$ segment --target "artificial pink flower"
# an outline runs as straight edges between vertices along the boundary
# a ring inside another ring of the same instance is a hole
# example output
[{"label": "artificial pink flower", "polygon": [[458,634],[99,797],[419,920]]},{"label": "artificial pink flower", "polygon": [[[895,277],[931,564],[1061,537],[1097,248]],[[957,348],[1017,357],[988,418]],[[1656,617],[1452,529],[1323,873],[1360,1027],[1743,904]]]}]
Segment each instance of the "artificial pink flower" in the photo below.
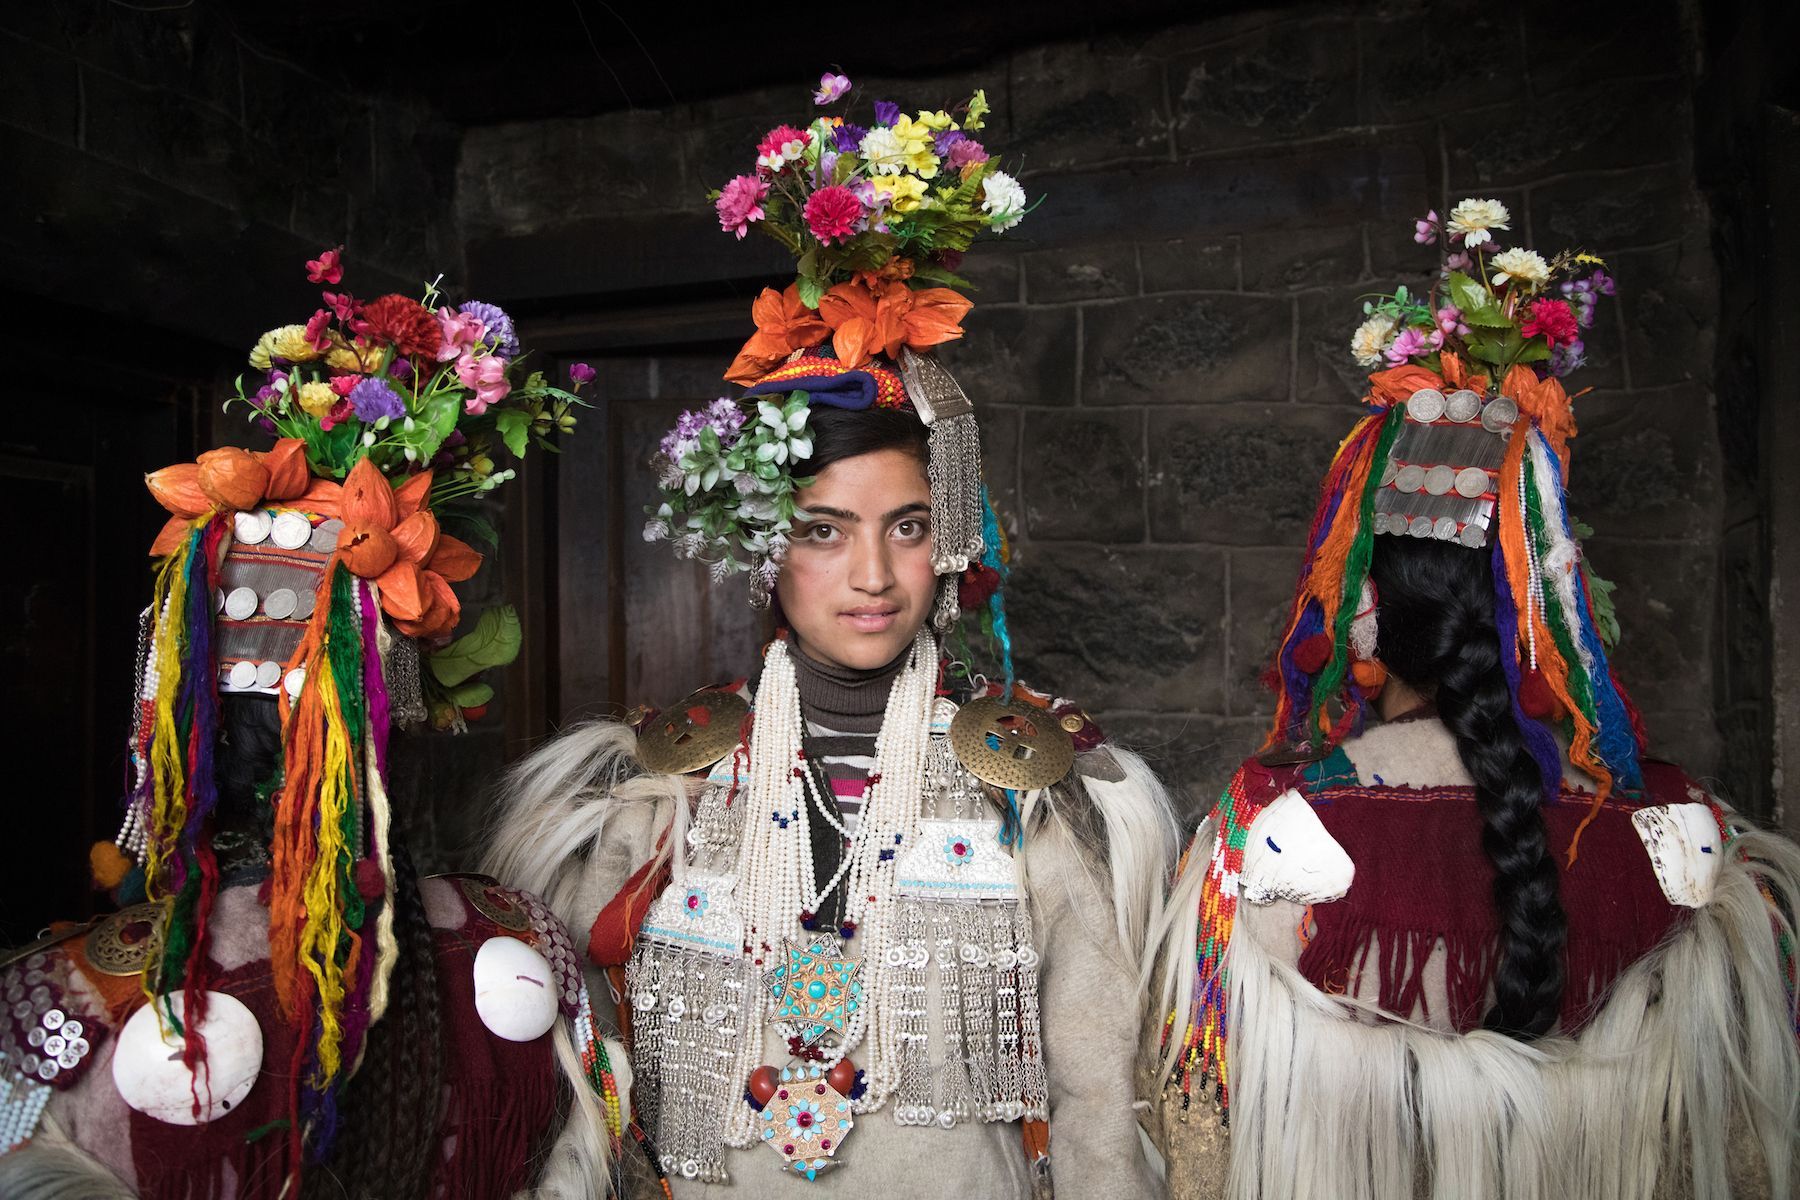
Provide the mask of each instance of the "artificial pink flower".
[{"label": "artificial pink flower", "polygon": [[1467,336],[1470,331],[1468,326],[1461,322],[1462,312],[1456,305],[1446,305],[1436,311],[1435,317],[1438,329],[1441,334],[1448,335]]},{"label": "artificial pink flower", "polygon": [[491,404],[504,398],[511,390],[506,378],[507,361],[496,355],[477,356],[467,352],[457,359],[455,370],[459,381],[476,393],[465,400],[465,410],[468,415],[482,415]]},{"label": "artificial pink flower", "polygon": [[475,315],[452,308],[447,305],[437,310],[436,315],[442,334],[442,342],[435,355],[437,361],[446,362],[457,358],[481,342],[486,336],[486,325]]},{"label": "artificial pink flower", "polygon": [[317,260],[307,260],[308,280],[313,283],[328,283],[335,285],[340,284],[343,274],[341,259],[343,246],[339,245],[322,253]]},{"label": "artificial pink flower", "polygon": [[1472,264],[1472,257],[1467,251],[1459,250],[1446,257],[1443,268],[1447,271],[1467,271]]},{"label": "artificial pink flower", "polygon": [[743,175],[734,178],[725,185],[715,206],[718,214],[722,230],[733,233],[741,240],[745,235],[750,223],[762,220],[766,214],[761,204],[768,194],[768,184],[754,176]]},{"label": "artificial pink flower", "polygon": [[332,377],[327,384],[333,392],[341,398],[347,398],[356,385],[362,381],[363,376],[353,373],[349,373]]},{"label": "artificial pink flower", "polygon": [[1530,337],[1542,334],[1551,348],[1574,341],[1578,336],[1578,325],[1576,317],[1567,301],[1547,298],[1540,298],[1532,301],[1528,307],[1528,318],[1519,326],[1522,336]]},{"label": "artificial pink flower", "polygon": [[982,164],[988,161],[989,156],[981,144],[973,140],[965,138],[954,143],[950,148],[945,163],[950,170],[961,172],[966,167]]},{"label": "artificial pink flower", "polygon": [[851,88],[851,82],[846,76],[829,72],[822,74],[819,88],[813,95],[814,104],[822,106],[834,102],[846,93]]},{"label": "artificial pink flower", "polygon": [[809,228],[820,243],[827,246],[848,240],[855,232],[863,212],[861,203],[849,188],[841,186],[830,186],[816,191],[806,202],[804,212]]},{"label": "artificial pink flower", "polygon": [[327,291],[322,293],[323,300],[341,322],[350,323],[355,317],[361,303],[349,292],[336,293]]},{"label": "artificial pink flower", "polygon": [[1425,218],[1415,220],[1415,243],[1426,244],[1435,239],[1439,231],[1439,218],[1435,210],[1429,210]]},{"label": "artificial pink flower", "polygon": [[328,309],[320,309],[310,318],[305,327],[305,335],[315,350],[321,353],[330,348],[331,342],[326,329],[334,314]]},{"label": "artificial pink flower", "polygon": [[1385,351],[1388,362],[1397,366],[1417,357],[1422,357],[1441,344],[1442,334],[1434,329],[1429,337],[1423,330],[1413,327],[1408,327],[1400,332]]},{"label": "artificial pink flower", "polygon": [[790,163],[800,158],[812,138],[808,132],[784,124],[770,131],[758,146],[757,167],[772,173],[777,173]]}]

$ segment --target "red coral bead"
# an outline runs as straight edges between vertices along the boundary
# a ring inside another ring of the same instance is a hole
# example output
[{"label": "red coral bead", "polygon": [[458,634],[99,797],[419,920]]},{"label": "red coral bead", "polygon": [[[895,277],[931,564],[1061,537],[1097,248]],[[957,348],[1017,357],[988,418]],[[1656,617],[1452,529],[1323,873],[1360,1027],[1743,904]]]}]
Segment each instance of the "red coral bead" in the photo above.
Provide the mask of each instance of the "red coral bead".
[{"label": "red coral bead", "polygon": [[778,1087],[778,1074],[776,1068],[765,1065],[752,1072],[749,1078],[747,1089],[758,1102],[765,1105],[774,1095]]}]

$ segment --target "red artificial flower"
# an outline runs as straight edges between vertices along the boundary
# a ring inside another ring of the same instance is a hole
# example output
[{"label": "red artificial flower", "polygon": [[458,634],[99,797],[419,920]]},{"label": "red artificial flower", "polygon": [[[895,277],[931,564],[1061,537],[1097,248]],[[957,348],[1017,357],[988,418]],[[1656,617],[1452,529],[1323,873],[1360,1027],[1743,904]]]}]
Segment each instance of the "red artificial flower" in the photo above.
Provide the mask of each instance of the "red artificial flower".
[{"label": "red artificial flower", "polygon": [[1560,299],[1540,298],[1530,302],[1527,319],[1521,324],[1520,333],[1527,338],[1542,334],[1551,348],[1575,340],[1579,334],[1577,320],[1568,302]]},{"label": "red artificial flower", "polygon": [[327,291],[322,293],[323,300],[341,322],[350,323],[360,307],[360,302],[350,292],[336,293]]},{"label": "red artificial flower", "polygon": [[349,394],[364,377],[359,374],[339,374],[328,380],[328,385],[333,392],[343,398],[347,398]]},{"label": "red artificial flower", "polygon": [[305,335],[315,350],[322,353],[330,348],[331,342],[327,332],[327,327],[333,315],[329,309],[320,309],[310,318],[305,327]]},{"label": "red artificial flower", "polygon": [[966,612],[973,611],[985,604],[999,589],[1002,580],[996,569],[978,562],[970,565],[958,579],[958,602],[961,609]]},{"label": "red artificial flower", "polygon": [[363,307],[362,318],[371,337],[389,343],[402,353],[414,356],[435,357],[442,343],[442,332],[438,321],[419,302],[397,294],[390,294],[369,302]]},{"label": "red artificial flower", "polygon": [[335,426],[349,419],[354,416],[354,409],[350,400],[346,398],[338,401],[325,416],[320,418],[320,425],[322,430],[329,431]]},{"label": "red artificial flower", "polygon": [[841,186],[829,186],[816,191],[807,201],[804,208],[804,216],[813,235],[822,245],[830,246],[836,242],[847,241],[856,231],[856,226],[864,212],[861,203],[849,188]]},{"label": "red artificial flower", "polygon": [[322,253],[317,260],[307,260],[308,278],[311,283],[328,283],[335,285],[341,282],[343,271],[341,260],[343,246],[339,245]]}]

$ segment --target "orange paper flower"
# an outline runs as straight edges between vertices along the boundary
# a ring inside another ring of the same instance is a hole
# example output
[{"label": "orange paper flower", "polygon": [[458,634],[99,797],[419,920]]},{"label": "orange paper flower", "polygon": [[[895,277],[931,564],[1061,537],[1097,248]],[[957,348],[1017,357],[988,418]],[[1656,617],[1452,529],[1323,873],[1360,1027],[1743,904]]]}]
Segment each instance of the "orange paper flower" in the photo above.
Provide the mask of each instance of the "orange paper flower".
[{"label": "orange paper flower", "polygon": [[810,348],[821,343],[830,331],[820,316],[801,302],[796,285],[791,284],[781,293],[766,287],[754,303],[752,313],[758,330],[744,345],[723,377],[728,381],[748,385],[760,378],[795,350]]},{"label": "orange paper flower", "polygon": [[832,331],[833,347],[840,361],[849,367],[865,366],[877,352],[894,360],[903,345],[919,351],[962,336],[961,320],[973,305],[971,301],[949,288],[910,289],[903,281],[862,272],[851,282],[836,285],[821,298],[819,314]]},{"label": "orange paper flower", "polygon": [[448,583],[468,578],[479,566],[482,556],[461,540],[440,531],[434,516],[422,508],[432,481],[429,473],[416,474],[395,490],[370,460],[363,459],[352,468],[342,487],[341,513],[346,525],[339,542],[339,552],[350,571],[375,583],[383,608],[403,634],[430,640],[449,635],[460,618],[460,603]]},{"label": "orange paper flower", "polygon": [[154,499],[173,515],[158,534],[149,552],[156,558],[178,549],[193,521],[213,513],[251,510],[266,502],[286,502],[303,509],[329,516],[337,514],[338,484],[312,478],[306,466],[304,441],[287,437],[266,452],[227,447],[203,453],[196,462],[174,465],[146,475],[146,484]]}]

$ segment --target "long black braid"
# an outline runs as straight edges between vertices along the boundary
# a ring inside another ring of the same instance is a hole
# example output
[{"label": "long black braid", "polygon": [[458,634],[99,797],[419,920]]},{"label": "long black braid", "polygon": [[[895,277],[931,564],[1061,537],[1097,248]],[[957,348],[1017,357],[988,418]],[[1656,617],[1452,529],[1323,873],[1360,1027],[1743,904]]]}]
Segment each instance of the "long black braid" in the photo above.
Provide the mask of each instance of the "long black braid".
[{"label": "long black braid", "polygon": [[1435,699],[1439,715],[1456,739],[1460,758],[1472,778],[1483,822],[1482,847],[1495,869],[1492,901],[1500,920],[1500,951],[1495,976],[1496,1002],[1483,1021],[1486,1028],[1528,1041],[1549,1031],[1556,1021],[1565,984],[1567,919],[1559,898],[1559,879],[1541,806],[1545,782],[1523,739],[1513,713],[1495,617],[1495,594],[1487,555],[1458,546],[1432,541],[1378,537],[1371,569],[1380,611],[1377,656],[1393,676]]}]

